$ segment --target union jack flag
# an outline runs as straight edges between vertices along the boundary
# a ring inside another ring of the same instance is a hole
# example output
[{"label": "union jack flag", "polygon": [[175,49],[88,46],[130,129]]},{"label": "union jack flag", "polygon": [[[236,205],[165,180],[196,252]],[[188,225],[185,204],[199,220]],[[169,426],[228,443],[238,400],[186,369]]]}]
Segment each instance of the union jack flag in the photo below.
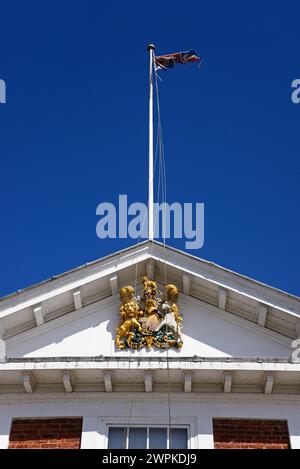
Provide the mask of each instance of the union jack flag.
[{"label": "union jack flag", "polygon": [[191,62],[200,62],[201,58],[194,52],[196,51],[183,51],[185,52],[180,52],[158,56],[155,57],[155,69],[157,70],[161,69],[166,71],[168,68],[172,68],[176,65],[175,64],[179,63],[183,64]]}]

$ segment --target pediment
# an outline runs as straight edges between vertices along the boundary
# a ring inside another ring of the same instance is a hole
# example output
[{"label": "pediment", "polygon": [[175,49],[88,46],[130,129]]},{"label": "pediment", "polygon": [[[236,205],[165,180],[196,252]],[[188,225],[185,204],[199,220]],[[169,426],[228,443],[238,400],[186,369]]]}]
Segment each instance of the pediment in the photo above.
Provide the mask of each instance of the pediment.
[{"label": "pediment", "polygon": [[[120,302],[118,294],[86,306],[80,310],[69,313],[7,340],[7,356],[11,358],[32,357],[106,357],[166,357],[166,351],[155,347],[138,350],[127,349],[123,350],[118,349],[115,345],[116,328],[119,321],[119,308]],[[276,357],[287,357],[291,354],[290,341],[278,334],[271,333],[242,318],[238,318],[200,300],[190,298],[183,293],[178,305],[183,316],[183,346],[180,350],[173,348],[168,350],[168,356],[173,357]]]},{"label": "pediment", "polygon": [[165,350],[117,350],[114,343],[120,303],[118,289],[125,284],[135,285],[138,294],[142,289],[141,277],[152,269],[160,288],[164,288],[164,279],[178,286],[180,293],[179,306],[184,315],[184,344],[182,350],[170,350],[170,354],[183,356],[224,357],[244,356],[249,357],[289,357],[291,349],[291,342],[298,334],[300,302],[298,298],[247,278],[206,261],[154,242],[147,241],[141,244],[86,265],[30,288],[9,296],[0,301],[0,333],[7,346],[7,355],[12,357],[81,356],[120,356],[132,353],[148,356],[154,355],[163,356]]}]

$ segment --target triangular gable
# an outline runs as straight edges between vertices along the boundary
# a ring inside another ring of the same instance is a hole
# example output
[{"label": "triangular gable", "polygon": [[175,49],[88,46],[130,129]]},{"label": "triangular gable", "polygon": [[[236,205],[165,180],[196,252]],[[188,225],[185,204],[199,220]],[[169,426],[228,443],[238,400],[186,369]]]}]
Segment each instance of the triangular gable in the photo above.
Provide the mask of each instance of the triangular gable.
[{"label": "triangular gable", "polygon": [[[157,348],[134,350],[130,349],[120,350],[115,346],[116,327],[119,321],[119,307],[120,301],[117,294],[108,298],[96,302],[23,333],[15,336],[7,340],[7,357],[11,358],[32,357],[91,357],[95,356],[114,357],[165,357],[166,351]],[[181,298],[179,302],[180,311],[183,316],[183,346],[181,350],[171,348],[168,352],[168,356],[181,357],[270,357],[289,357],[291,350],[291,341],[281,335],[269,331],[247,320],[225,312],[216,307],[181,293]]]},{"label": "triangular gable", "polygon": [[[86,265],[48,281],[5,298],[0,303],[0,326],[3,336],[7,341],[9,353],[18,356],[41,353],[43,357],[47,353],[57,354],[67,350],[67,356],[80,355],[91,355],[79,347],[83,339],[94,345],[90,351],[96,354],[115,354],[113,340],[119,307],[118,288],[127,283],[136,284],[149,268],[155,268],[155,278],[162,283],[166,273],[169,282],[176,283],[181,291],[182,302],[188,312],[185,318],[184,333],[188,339],[185,351],[181,349],[180,354],[211,356],[234,356],[239,349],[239,355],[252,356],[289,356],[290,341],[297,335],[300,299],[293,296],[259,283],[210,263],[158,243],[149,241]],[[107,340],[107,346],[101,349],[97,343]],[[218,316],[217,323],[213,318]],[[76,326],[78,331],[71,330]],[[103,310],[107,316],[105,320]]]}]

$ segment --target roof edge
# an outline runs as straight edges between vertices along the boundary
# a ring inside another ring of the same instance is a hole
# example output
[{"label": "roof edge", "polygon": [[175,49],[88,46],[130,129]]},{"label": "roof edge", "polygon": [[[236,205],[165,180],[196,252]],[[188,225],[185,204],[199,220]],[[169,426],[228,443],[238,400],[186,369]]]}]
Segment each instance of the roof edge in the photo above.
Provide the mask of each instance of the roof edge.
[{"label": "roof edge", "polygon": [[[95,265],[100,262],[108,260],[112,258],[135,250],[138,252],[138,248],[147,246],[156,245],[184,256],[221,270],[244,280],[249,281],[254,284],[271,290],[278,293],[285,295],[294,300],[300,301],[300,297],[252,278],[222,266],[213,262],[191,254],[155,240],[150,240],[148,239],[123,249],[86,263],[57,275],[56,275],[24,288],[8,294],[0,298],[0,303],[11,298],[14,298],[23,293],[29,291],[73,273],[80,271],[86,267]],[[151,258],[151,251],[150,256]]]}]

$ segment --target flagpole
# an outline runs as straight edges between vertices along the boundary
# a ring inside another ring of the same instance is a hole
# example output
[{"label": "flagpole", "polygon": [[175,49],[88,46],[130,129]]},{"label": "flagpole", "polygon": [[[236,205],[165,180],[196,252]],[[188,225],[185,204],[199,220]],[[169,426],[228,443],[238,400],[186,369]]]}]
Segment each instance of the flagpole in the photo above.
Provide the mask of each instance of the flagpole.
[{"label": "flagpole", "polygon": [[153,44],[149,44],[147,47],[149,54],[149,63],[150,67],[149,72],[149,172],[148,195],[148,236],[149,240],[154,240],[154,215],[153,186],[153,60],[155,47]]}]

